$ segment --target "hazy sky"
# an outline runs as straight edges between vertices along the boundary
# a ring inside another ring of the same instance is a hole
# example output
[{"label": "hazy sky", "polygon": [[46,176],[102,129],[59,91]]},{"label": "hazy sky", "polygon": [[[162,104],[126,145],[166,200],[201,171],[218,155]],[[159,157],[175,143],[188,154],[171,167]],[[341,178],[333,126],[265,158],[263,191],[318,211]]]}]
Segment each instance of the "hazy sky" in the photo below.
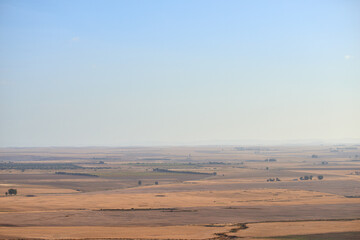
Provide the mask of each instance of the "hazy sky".
[{"label": "hazy sky", "polygon": [[8,1],[0,0],[0,146],[62,146],[168,144],[185,143],[191,144],[211,141],[244,140],[335,139],[360,138],[360,1],[343,0],[309,1],[209,1],[149,1],[63,1]]}]

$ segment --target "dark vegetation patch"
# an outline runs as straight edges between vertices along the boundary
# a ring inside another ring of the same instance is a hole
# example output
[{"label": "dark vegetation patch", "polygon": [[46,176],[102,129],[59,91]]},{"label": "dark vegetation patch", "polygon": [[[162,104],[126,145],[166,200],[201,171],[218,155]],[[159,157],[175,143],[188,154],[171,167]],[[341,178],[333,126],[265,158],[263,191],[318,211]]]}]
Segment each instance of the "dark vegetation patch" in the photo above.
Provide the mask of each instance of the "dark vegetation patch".
[{"label": "dark vegetation patch", "polygon": [[246,229],[249,227],[245,224],[247,223],[241,223],[237,224],[235,228],[230,229],[229,233],[230,232],[231,233],[235,233],[239,231],[240,230]]},{"label": "dark vegetation patch", "polygon": [[162,210],[162,212],[196,212],[199,210],[184,209],[174,209],[176,210],[170,209],[172,210]]},{"label": "dark vegetation patch", "polygon": [[154,168],[153,171],[156,172],[173,173],[187,174],[191,174],[208,175],[216,175],[215,171],[214,173],[195,172],[191,171],[177,171],[165,169]]},{"label": "dark vegetation patch", "polygon": [[79,173],[63,172],[55,172],[55,174],[64,175],[74,175],[78,176],[93,177],[99,177],[99,176],[91,174],[85,173]]},{"label": "dark vegetation patch", "polygon": [[72,163],[21,163],[7,162],[3,162],[1,163],[0,164],[0,170],[4,170],[13,169],[17,170],[36,169],[46,170],[63,169],[80,169],[84,168]]},{"label": "dark vegetation patch", "polygon": [[230,236],[226,234],[228,233],[214,233],[216,234],[213,234],[217,236],[212,239],[222,240],[235,239],[239,238],[235,236]]},{"label": "dark vegetation patch", "polygon": [[174,208],[131,208],[129,209],[106,209],[94,210],[97,211],[175,211],[180,209]]},{"label": "dark vegetation patch", "polygon": [[206,227],[225,227],[228,225],[224,224],[207,224],[202,226]]},{"label": "dark vegetation patch", "polygon": [[250,207],[226,207],[223,209],[231,209],[229,210],[234,209],[256,209],[254,210],[259,209],[260,209],[262,208]]},{"label": "dark vegetation patch", "polygon": [[0,224],[0,227],[17,227],[17,225],[11,224]]},{"label": "dark vegetation patch", "polygon": [[[227,163],[215,161],[211,161],[209,162],[208,163],[208,164],[213,165],[226,165]],[[229,162],[228,165],[230,165]]]}]

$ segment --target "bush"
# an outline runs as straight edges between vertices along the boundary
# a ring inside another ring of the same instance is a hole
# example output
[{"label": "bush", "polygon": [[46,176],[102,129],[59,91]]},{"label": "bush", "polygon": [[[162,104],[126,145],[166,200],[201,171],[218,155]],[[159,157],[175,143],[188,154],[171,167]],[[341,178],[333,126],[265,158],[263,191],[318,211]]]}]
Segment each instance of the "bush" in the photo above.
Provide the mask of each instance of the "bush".
[{"label": "bush", "polygon": [[9,189],[8,192],[9,195],[16,195],[17,193],[17,189]]}]

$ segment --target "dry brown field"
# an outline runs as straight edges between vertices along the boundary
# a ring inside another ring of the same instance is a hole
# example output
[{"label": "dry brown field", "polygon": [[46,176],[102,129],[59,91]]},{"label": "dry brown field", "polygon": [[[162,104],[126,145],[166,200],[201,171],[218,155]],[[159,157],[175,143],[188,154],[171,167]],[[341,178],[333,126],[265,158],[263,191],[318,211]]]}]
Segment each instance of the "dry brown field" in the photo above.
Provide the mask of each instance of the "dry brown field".
[{"label": "dry brown field", "polygon": [[[0,148],[0,239],[237,239],[354,239],[360,239],[360,145],[341,145],[333,146],[214,146],[99,148]],[[17,196],[5,196],[5,192],[12,188],[17,189]],[[302,180],[306,176],[313,179]]]}]

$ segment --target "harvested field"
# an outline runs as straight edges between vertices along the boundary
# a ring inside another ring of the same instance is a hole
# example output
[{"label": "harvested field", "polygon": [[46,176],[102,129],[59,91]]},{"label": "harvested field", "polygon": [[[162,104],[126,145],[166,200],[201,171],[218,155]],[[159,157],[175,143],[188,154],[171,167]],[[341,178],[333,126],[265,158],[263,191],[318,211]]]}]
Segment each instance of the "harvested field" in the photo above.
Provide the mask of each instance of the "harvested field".
[{"label": "harvested field", "polygon": [[215,227],[193,226],[178,226],[156,227],[157,228],[149,227],[113,227],[101,226],[93,227],[84,226],[82,227],[3,227],[0,228],[0,238],[7,239],[32,238],[37,239],[184,239],[182,238],[191,239],[208,239],[213,238],[215,233],[226,231],[232,227]]},{"label": "harvested field", "polygon": [[[75,164],[86,168],[76,169],[31,169],[23,170],[9,169],[0,171],[0,192],[4,193],[11,188],[17,189],[17,196],[0,195],[0,238],[81,239],[89,238],[206,239],[226,239],[236,236],[248,239],[267,237],[291,237],[290,235],[328,234],[334,232],[353,236],[359,232],[360,192],[360,179],[355,173],[356,164],[348,165],[347,159],[328,151],[329,147],[269,147],[256,152],[247,148],[239,150],[229,146],[220,148],[212,147],[137,148],[31,149],[0,149],[17,162],[36,162],[36,166],[42,163],[55,163],[59,167]],[[318,165],[324,160],[334,165],[326,170],[319,170]],[[313,176],[313,180],[302,181],[298,179],[304,175]],[[280,178],[278,182],[266,182],[270,178]],[[312,154],[322,155],[321,159],[311,158]],[[94,169],[100,165],[106,165],[106,169]],[[277,159],[273,162],[264,162],[269,158]],[[324,175],[322,180],[315,178],[319,174]],[[66,174],[55,174],[55,172],[66,172]],[[164,170],[154,172],[156,168]],[[352,149],[351,155],[357,150]]]},{"label": "harvested field", "polygon": [[[283,236],[284,238],[279,239],[294,239],[288,236],[291,235],[299,235],[322,234],[326,233],[328,234],[337,233],[352,232],[351,235],[352,237],[356,236],[359,237],[360,227],[360,220],[356,220],[344,221],[338,220],[340,221],[308,221],[286,222],[280,222],[258,223],[251,223],[247,224],[248,228],[245,229],[229,235],[234,236],[245,238],[258,238],[267,237],[265,238],[279,237]],[[310,238],[304,238],[307,239],[312,239]]]}]

